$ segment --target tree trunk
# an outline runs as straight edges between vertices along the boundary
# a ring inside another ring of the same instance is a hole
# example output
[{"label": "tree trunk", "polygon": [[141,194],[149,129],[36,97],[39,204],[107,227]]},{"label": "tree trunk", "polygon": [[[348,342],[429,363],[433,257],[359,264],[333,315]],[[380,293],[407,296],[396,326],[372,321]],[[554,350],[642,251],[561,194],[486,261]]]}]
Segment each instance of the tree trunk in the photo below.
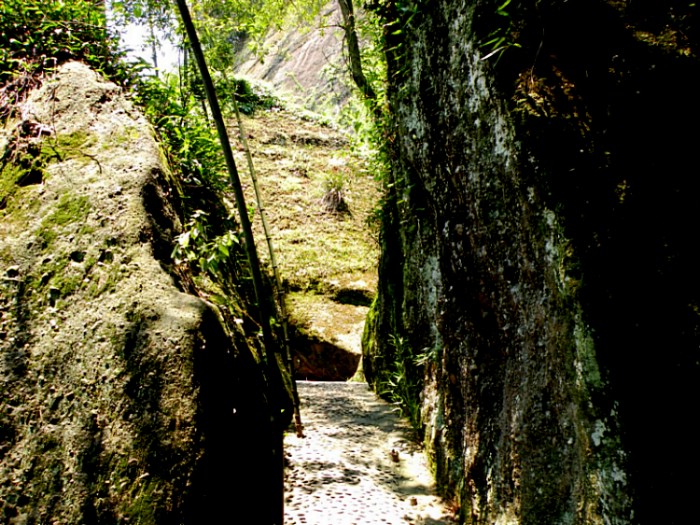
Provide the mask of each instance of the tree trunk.
[{"label": "tree trunk", "polygon": [[354,82],[360,91],[364,99],[378,120],[381,116],[381,112],[378,106],[377,96],[373,88],[367,79],[364,73],[358,39],[356,31],[354,10],[352,0],[338,0],[343,20],[343,28],[345,35],[348,54],[350,72]]}]

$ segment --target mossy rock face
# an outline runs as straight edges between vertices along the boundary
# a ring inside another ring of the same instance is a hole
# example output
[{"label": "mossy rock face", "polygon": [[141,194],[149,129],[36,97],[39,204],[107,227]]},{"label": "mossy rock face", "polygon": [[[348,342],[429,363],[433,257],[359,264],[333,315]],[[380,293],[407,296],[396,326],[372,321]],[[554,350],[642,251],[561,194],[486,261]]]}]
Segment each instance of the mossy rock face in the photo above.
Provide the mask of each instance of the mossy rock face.
[{"label": "mossy rock face", "polygon": [[[270,407],[265,400],[262,375],[242,332],[222,326],[218,315],[200,299],[184,292],[168,272],[172,262],[154,257],[178,233],[179,219],[166,199],[168,175],[149,125],[115,85],[104,81],[84,64],[69,63],[61,67],[54,78],[28,97],[26,122],[10,122],[0,134],[4,164],[0,177],[3,205],[0,210],[0,492],[0,522],[11,524],[40,523],[197,523],[230,510],[232,493],[251,501],[253,492],[272,485],[279,467],[271,464],[274,434],[269,427]],[[37,162],[12,163],[22,128],[23,155],[33,155]],[[31,185],[24,174],[40,165],[41,180]],[[235,471],[251,472],[247,480]]]},{"label": "mossy rock face", "polygon": [[[634,8],[620,2],[551,1],[538,4],[437,0],[376,7],[396,31],[388,37],[391,121],[392,197],[385,206],[378,298],[367,326],[363,362],[366,376],[380,392],[392,383],[398,357],[392,338],[402,338],[420,369],[424,388],[414,401],[421,403],[426,442],[441,490],[460,505],[464,524],[514,524],[683,523],[696,519],[691,508],[658,502],[692,500],[693,484],[660,482],[697,470],[700,461],[685,426],[698,400],[700,328],[696,238],[698,177],[688,176],[687,167],[695,165],[693,139],[683,122],[694,122],[700,112],[695,93],[700,87],[697,33],[683,30],[698,15],[696,5],[638,3]],[[499,62],[485,43],[495,35],[504,52]],[[665,430],[649,433],[649,425]]]}]

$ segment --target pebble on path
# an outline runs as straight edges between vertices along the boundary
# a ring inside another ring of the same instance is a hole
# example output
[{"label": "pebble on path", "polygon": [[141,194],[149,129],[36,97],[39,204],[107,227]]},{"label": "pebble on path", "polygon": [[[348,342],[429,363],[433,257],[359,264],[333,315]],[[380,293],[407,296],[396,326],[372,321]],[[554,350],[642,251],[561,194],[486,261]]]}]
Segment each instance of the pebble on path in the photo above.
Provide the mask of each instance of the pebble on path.
[{"label": "pebble on path", "polygon": [[389,404],[378,398],[365,383],[297,381],[302,407],[302,416],[306,438],[299,438],[291,432],[285,438],[286,471],[285,476],[285,525],[452,525],[456,523],[448,509],[434,493],[432,477],[421,449],[409,439],[409,427]]}]

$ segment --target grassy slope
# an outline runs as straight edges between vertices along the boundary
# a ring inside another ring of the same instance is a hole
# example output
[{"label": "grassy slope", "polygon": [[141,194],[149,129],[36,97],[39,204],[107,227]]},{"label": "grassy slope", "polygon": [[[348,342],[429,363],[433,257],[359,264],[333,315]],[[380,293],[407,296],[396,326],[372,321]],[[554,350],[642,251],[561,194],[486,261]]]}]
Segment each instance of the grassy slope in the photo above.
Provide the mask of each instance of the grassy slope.
[{"label": "grassy slope", "polygon": [[[261,190],[282,277],[289,291],[288,305],[293,323],[302,326],[314,334],[341,347],[359,353],[359,340],[368,303],[376,288],[376,269],[378,246],[368,228],[368,218],[377,204],[379,193],[378,185],[365,168],[363,160],[352,153],[349,138],[331,128],[301,117],[285,110],[257,111],[253,118],[244,117],[244,124]],[[343,213],[328,212],[321,201],[329,186],[341,184],[348,211]],[[258,250],[263,261],[270,261],[257,212],[255,221]],[[242,172],[247,165],[243,150],[239,143],[237,129],[230,133],[238,147],[237,162]],[[249,208],[254,202],[251,184],[245,183]],[[246,172],[244,181],[250,180]]]}]

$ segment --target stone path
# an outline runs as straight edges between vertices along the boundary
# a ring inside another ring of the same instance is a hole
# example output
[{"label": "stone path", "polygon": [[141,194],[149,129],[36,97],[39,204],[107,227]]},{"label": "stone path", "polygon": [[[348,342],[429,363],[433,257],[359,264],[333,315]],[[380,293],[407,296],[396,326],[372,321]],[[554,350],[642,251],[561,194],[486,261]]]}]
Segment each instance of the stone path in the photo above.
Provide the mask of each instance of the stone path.
[{"label": "stone path", "polygon": [[285,439],[287,467],[285,478],[285,525],[451,525],[456,523],[448,510],[433,493],[431,476],[427,468],[424,455],[408,436],[408,426],[393,410],[392,406],[376,397],[365,383],[321,382],[298,381],[298,389],[302,404],[302,415],[306,437],[301,439],[290,433]]}]

